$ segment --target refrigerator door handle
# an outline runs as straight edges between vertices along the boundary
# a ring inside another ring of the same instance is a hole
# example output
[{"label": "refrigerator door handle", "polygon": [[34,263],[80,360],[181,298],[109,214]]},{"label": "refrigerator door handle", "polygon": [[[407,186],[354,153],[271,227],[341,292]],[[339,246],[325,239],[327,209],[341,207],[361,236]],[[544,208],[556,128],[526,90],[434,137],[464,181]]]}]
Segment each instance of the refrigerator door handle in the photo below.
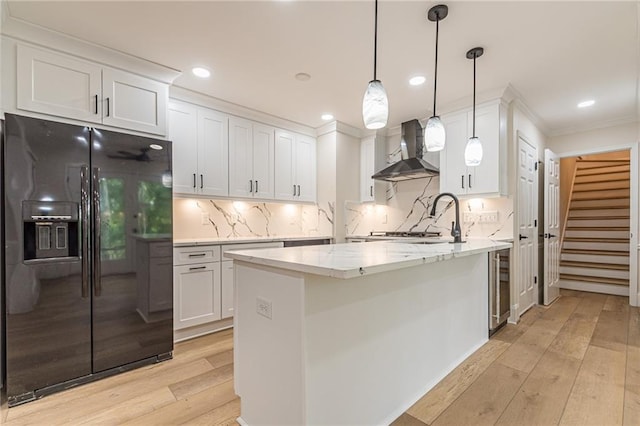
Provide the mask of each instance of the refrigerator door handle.
[{"label": "refrigerator door handle", "polygon": [[101,261],[100,257],[101,249],[101,214],[100,205],[99,168],[95,167],[92,175],[93,197],[94,234],[93,259],[93,275],[94,295],[98,298],[101,294]]},{"label": "refrigerator door handle", "polygon": [[83,165],[80,172],[81,176],[81,201],[80,205],[81,225],[81,245],[82,267],[82,275],[81,294],[82,298],[87,298],[89,294],[89,215],[89,168],[87,165]]}]

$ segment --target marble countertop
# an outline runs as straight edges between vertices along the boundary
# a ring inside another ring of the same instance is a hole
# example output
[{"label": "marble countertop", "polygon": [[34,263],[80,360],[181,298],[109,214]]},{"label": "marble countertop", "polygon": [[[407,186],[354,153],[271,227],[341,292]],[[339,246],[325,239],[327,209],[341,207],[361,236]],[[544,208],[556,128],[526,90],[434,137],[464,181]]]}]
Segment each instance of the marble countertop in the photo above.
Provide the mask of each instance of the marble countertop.
[{"label": "marble countertop", "polygon": [[231,251],[224,253],[226,257],[241,261],[306,273],[345,279],[448,260],[454,258],[484,253],[512,247],[511,243],[487,239],[471,239],[461,244],[442,243],[428,244],[417,244],[421,238],[398,241],[385,241],[356,244],[350,243],[329,245]]},{"label": "marble countertop", "polygon": [[202,245],[219,245],[230,244],[247,243],[262,242],[285,241],[313,240],[326,239],[332,239],[332,236],[275,236],[259,237],[253,236],[251,237],[230,237],[208,238],[173,239],[173,243],[174,247],[180,247]]}]

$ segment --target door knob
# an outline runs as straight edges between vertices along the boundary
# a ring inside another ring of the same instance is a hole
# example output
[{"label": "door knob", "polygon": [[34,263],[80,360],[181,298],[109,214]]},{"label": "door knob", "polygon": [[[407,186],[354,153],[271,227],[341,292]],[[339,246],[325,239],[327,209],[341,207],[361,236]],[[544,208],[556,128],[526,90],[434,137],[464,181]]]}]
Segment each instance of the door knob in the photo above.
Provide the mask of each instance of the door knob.
[{"label": "door knob", "polygon": [[528,239],[528,236],[525,236],[521,234],[519,234],[519,240]]}]

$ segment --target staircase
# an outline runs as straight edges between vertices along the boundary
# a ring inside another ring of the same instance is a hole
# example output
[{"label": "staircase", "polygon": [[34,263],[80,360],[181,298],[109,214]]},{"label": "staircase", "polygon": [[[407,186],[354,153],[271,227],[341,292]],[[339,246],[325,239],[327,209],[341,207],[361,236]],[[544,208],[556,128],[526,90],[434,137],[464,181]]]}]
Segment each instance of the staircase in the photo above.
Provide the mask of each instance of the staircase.
[{"label": "staircase", "polygon": [[629,224],[630,164],[629,159],[608,159],[602,156],[589,156],[579,158],[576,162],[576,168],[561,252],[560,269],[560,287],[623,295],[628,295],[629,277],[629,245],[630,235]]}]

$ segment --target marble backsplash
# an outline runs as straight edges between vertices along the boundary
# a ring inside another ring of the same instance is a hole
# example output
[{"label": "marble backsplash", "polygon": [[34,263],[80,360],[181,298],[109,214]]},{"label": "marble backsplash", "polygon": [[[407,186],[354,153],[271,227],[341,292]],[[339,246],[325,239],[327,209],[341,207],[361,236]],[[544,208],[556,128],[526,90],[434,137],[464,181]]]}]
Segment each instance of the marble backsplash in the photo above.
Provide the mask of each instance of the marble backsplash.
[{"label": "marble backsplash", "polygon": [[[367,235],[373,231],[440,231],[444,237],[450,235],[451,222],[455,220],[455,204],[449,197],[439,200],[434,219],[428,216],[439,190],[439,177],[428,178],[387,184],[386,205],[376,205],[369,203],[344,202],[346,235]],[[496,198],[472,199],[460,199],[460,223],[464,237],[511,237],[513,233],[513,204],[511,199],[506,196]],[[481,222],[477,220],[464,222],[464,211],[470,212],[491,211],[498,212],[497,222]]]},{"label": "marble backsplash", "polygon": [[317,205],[273,203],[211,199],[196,199],[174,198],[173,204],[174,214],[174,223],[173,230],[175,239],[190,238],[268,237],[279,236],[317,236],[333,235],[334,211],[335,207],[333,203],[326,203]]}]

